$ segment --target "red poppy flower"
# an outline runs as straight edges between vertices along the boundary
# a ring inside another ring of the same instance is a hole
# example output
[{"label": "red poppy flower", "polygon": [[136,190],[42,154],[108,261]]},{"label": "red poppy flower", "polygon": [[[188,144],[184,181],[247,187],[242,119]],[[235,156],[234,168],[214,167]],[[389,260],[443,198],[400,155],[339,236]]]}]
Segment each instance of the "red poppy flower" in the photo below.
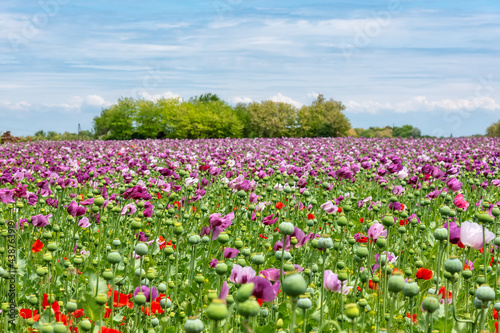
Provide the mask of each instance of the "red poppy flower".
[{"label": "red poppy flower", "polygon": [[430,270],[425,268],[419,268],[416,274],[416,278],[418,279],[429,280],[432,278],[433,274],[434,273]]},{"label": "red poppy flower", "polygon": [[196,209],[195,206],[192,206],[192,209],[193,213],[194,213]]},{"label": "red poppy flower", "polygon": [[159,302],[155,301],[154,301],[152,302],[151,303],[151,307],[147,307],[141,306],[142,310],[145,315],[158,314],[156,313],[163,314],[164,312],[164,311],[161,307]]},{"label": "red poppy flower", "polygon": [[340,207],[338,207],[337,212],[340,213],[342,212],[342,208]]},{"label": "red poppy flower", "polygon": [[19,314],[23,319],[27,319],[34,318],[32,319],[36,322],[39,320],[40,316],[40,315],[36,314],[38,313],[38,309],[33,311],[29,309],[20,309]]},{"label": "red poppy flower", "polygon": [[83,309],[79,309],[75,310],[72,314],[73,317],[75,318],[79,318],[84,314]]},{"label": "red poppy flower", "polygon": [[166,247],[166,243],[164,238],[162,237],[164,236],[160,236],[159,239],[159,243],[162,244],[158,247],[160,247],[160,250],[165,248]]},{"label": "red poppy flower", "polygon": [[361,224],[362,223],[364,222],[364,218],[360,218],[359,220]]},{"label": "red poppy flower", "polygon": [[262,232],[259,236],[259,237],[264,239],[268,239]]},{"label": "red poppy flower", "polygon": [[101,329],[101,333],[120,333],[120,331],[119,330],[103,327]]},{"label": "red poppy flower", "polygon": [[308,220],[311,220],[315,218],[315,216],[311,213],[309,213],[308,216]]},{"label": "red poppy flower", "polygon": [[493,307],[493,317],[494,319],[498,319],[498,311],[496,311]]},{"label": "red poppy flower", "polygon": [[[54,301],[51,306],[53,311],[56,313],[60,313],[60,306],[56,299]],[[48,302],[48,296],[47,294],[43,294],[43,298],[42,303],[43,309],[44,309],[50,305]]]},{"label": "red poppy flower", "polygon": [[36,253],[42,250],[44,245],[38,238],[33,244],[32,247],[31,251],[34,253]]},{"label": "red poppy flower", "polygon": [[[131,310],[132,309],[134,305],[130,300],[131,296],[132,298],[132,294],[126,294],[118,293],[118,291],[114,290],[113,293],[113,306],[116,307],[128,306]],[[110,297],[111,295],[111,288],[110,286],[107,296]]]},{"label": "red poppy flower", "polygon": [[364,236],[363,236],[359,238],[358,242],[361,243],[366,243],[368,242],[368,238]]},{"label": "red poppy flower", "polygon": [[373,281],[370,279],[368,284],[369,288],[370,289],[374,289]]},{"label": "red poppy flower", "polygon": [[283,203],[282,202],[278,202],[277,204],[276,202],[276,208],[280,210],[283,208]]},{"label": "red poppy flower", "polygon": [[[414,324],[418,323],[417,316],[417,314],[413,314],[411,320],[412,318],[412,323]],[[407,315],[407,318],[410,318],[410,313],[405,314]]]},{"label": "red poppy flower", "polygon": [[461,248],[465,248],[465,246],[460,240],[459,243],[456,245]]},{"label": "red poppy flower", "polygon": [[157,199],[161,199],[162,197],[161,193],[159,192],[156,194],[157,198]]},{"label": "red poppy flower", "polygon": [[[443,300],[444,302],[445,296],[445,288],[443,285],[439,290],[438,295],[441,295],[441,300]],[[448,292],[448,296],[449,302],[451,301],[452,297],[452,293],[449,289]]]},{"label": "red poppy flower", "polygon": [[261,298],[257,299],[257,300],[259,304],[259,306],[262,306],[263,302],[263,299],[259,299]]}]

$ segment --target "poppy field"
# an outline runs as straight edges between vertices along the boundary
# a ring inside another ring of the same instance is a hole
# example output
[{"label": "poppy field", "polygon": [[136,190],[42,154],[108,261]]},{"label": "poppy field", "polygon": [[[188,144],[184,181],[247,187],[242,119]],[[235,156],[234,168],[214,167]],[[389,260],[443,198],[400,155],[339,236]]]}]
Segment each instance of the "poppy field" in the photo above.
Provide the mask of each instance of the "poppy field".
[{"label": "poppy field", "polygon": [[279,138],[273,139],[234,139],[59,142],[43,141],[1,145],[0,150],[0,257],[1,332],[141,332],[225,332],[498,332],[500,304],[499,273],[500,219],[500,139],[488,138],[427,139]]}]

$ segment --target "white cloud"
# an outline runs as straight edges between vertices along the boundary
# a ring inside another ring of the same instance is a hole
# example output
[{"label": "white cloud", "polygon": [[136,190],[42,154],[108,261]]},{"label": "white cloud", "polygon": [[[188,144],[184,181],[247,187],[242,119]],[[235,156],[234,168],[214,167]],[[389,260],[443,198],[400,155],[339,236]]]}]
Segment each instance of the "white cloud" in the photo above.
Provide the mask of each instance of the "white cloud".
[{"label": "white cloud", "polygon": [[92,106],[96,106],[103,107],[111,105],[113,103],[108,102],[102,97],[98,95],[90,95],[85,98],[85,102],[89,105]]},{"label": "white cloud", "polygon": [[4,101],[0,101],[0,109],[5,109],[15,111],[20,111],[29,109],[31,106],[31,104],[25,101],[16,102]]},{"label": "white cloud", "polygon": [[282,95],[284,94],[278,93],[278,94],[273,96],[268,99],[275,102],[282,102],[290,104],[298,108],[302,107],[304,104],[300,102],[296,101],[289,97]]},{"label": "white cloud", "polygon": [[232,98],[233,103],[237,104],[240,103],[251,103],[253,100],[249,97],[241,97],[237,96]]},{"label": "white cloud", "polygon": [[496,111],[500,110],[500,104],[494,99],[490,97],[478,97],[467,99],[454,99],[430,100],[425,96],[416,96],[408,100],[396,103],[382,103],[374,101],[356,102],[351,100],[346,103],[347,111],[355,113],[369,113],[374,114],[383,111],[393,111],[398,113],[417,112],[448,111],[470,110],[474,110],[478,109],[490,111]]},{"label": "white cloud", "polygon": [[181,96],[170,91],[165,92],[160,94],[155,94],[153,95],[148,92],[144,91],[141,91],[137,93],[138,97],[141,98],[152,101],[156,101],[163,98],[169,99],[174,98],[179,98],[182,100]]}]

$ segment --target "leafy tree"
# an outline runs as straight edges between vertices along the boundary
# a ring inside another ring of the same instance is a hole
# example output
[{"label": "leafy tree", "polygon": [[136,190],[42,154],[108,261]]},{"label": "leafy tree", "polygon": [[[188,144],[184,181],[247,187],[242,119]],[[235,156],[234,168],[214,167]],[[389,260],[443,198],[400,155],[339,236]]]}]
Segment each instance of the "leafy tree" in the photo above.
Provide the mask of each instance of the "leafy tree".
[{"label": "leafy tree", "polygon": [[194,104],[200,103],[217,102],[221,101],[221,99],[215,94],[210,93],[206,93],[199,96],[191,97],[188,101]]},{"label": "leafy tree", "polygon": [[410,125],[404,125],[401,127],[394,127],[393,129],[393,133],[394,137],[410,138],[411,137],[420,137],[421,135],[421,131],[417,128]]},{"label": "leafy tree", "polygon": [[486,133],[487,131],[487,136],[492,137],[500,137],[500,119],[499,121],[495,123],[488,127]]},{"label": "leafy tree", "polygon": [[255,137],[254,130],[250,125],[251,121],[251,115],[249,111],[248,104],[246,103],[238,103],[234,108],[234,113],[242,125],[242,131],[241,136],[244,138],[248,138]]},{"label": "leafy tree", "polygon": [[298,126],[300,136],[307,137],[330,137],[345,136],[351,127],[350,123],[346,116],[343,113],[345,107],[342,103],[332,99],[326,100],[322,94],[319,94],[316,99],[311,105],[302,107],[298,112]]},{"label": "leafy tree", "polygon": [[94,118],[93,127],[95,135],[99,138],[117,140],[123,140],[130,139],[134,131],[134,119],[137,112],[137,103],[131,98],[120,98],[117,103],[108,108],[101,111],[101,115]]},{"label": "leafy tree", "polygon": [[275,137],[285,137],[292,136],[296,130],[296,108],[290,104],[268,100],[260,103],[256,102],[253,102],[248,105],[248,111],[250,115],[250,125],[253,129],[256,136],[259,137],[266,137],[270,138]]}]

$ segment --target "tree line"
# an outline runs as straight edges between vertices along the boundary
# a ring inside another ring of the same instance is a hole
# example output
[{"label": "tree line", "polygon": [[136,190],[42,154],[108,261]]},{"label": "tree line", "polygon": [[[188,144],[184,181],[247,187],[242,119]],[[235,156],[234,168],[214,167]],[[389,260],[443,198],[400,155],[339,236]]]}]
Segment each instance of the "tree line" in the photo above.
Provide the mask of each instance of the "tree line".
[{"label": "tree line", "polygon": [[116,140],[158,138],[196,139],[201,138],[248,138],[261,137],[265,138],[278,137],[327,137],[346,136],[351,126],[349,121],[343,112],[346,108],[342,103],[332,99],[326,100],[323,95],[318,95],[315,101],[299,108],[287,103],[268,100],[260,102],[242,103],[232,106],[214,94],[208,93],[183,101],[179,98],[161,99],[154,101],[141,99],[123,98],[119,99],[117,103],[101,111],[100,115],[95,117],[93,123],[93,131],[96,138],[107,140]]}]

